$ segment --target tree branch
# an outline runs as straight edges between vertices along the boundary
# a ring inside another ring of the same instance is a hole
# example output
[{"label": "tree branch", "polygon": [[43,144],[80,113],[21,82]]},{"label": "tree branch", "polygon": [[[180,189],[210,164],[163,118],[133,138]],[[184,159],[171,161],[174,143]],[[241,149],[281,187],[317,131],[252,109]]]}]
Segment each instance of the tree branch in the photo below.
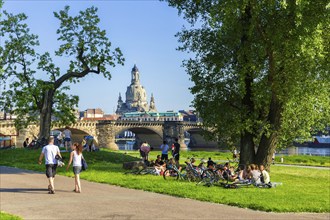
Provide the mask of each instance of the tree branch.
[{"label": "tree branch", "polygon": [[94,73],[99,74],[100,72],[100,67],[103,61],[98,63],[97,68],[97,70],[91,69],[89,67],[83,56],[84,51],[84,47],[80,47],[76,50],[78,50],[78,54],[77,58],[82,64],[82,68],[83,66],[84,70],[80,72],[68,72],[55,81],[54,85],[54,89],[56,89],[60,87],[65,81],[71,78],[81,78],[85,77],[88,73]]}]

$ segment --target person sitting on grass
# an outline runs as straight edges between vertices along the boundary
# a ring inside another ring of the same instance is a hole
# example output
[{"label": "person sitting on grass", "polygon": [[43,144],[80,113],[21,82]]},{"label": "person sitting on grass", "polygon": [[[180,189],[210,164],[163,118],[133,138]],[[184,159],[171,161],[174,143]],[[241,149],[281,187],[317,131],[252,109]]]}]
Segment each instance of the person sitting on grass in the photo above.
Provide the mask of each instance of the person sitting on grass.
[{"label": "person sitting on grass", "polygon": [[161,166],[165,164],[166,163],[162,160],[160,155],[157,155],[157,157],[155,161],[155,165],[157,166]]},{"label": "person sitting on grass", "polygon": [[247,165],[244,170],[243,173],[243,179],[248,180],[250,181],[252,177],[251,169],[250,165]]},{"label": "person sitting on grass", "polygon": [[193,168],[197,167],[195,164],[196,161],[195,158],[191,158],[190,160],[191,161],[186,163],[189,163],[193,166],[191,167],[195,167]]},{"label": "person sitting on grass", "polygon": [[212,161],[211,157],[209,157],[207,163],[207,168],[210,169],[214,169],[214,168],[216,164],[214,161]]},{"label": "person sitting on grass", "polygon": [[227,177],[229,177],[229,181],[235,181],[238,177],[238,176],[235,172],[235,168],[232,166],[231,165],[228,171],[230,172],[228,172],[229,176]]},{"label": "person sitting on grass", "polygon": [[252,183],[257,185],[261,183],[260,176],[261,174],[259,170],[258,171],[258,166],[254,165],[256,164],[251,164],[250,166],[251,170],[252,180],[251,178]]},{"label": "person sitting on grass", "polygon": [[223,168],[222,171],[222,175],[224,179],[229,180],[230,180],[231,173],[230,168],[229,170],[230,165],[227,161],[224,166],[221,168]]},{"label": "person sitting on grass", "polygon": [[[174,168],[172,167],[177,166],[177,164],[176,160],[172,157],[173,158],[170,158],[166,166],[168,167],[166,168]],[[179,169],[177,170],[181,171],[182,167],[180,166],[176,168]]]},{"label": "person sitting on grass", "polygon": [[159,155],[157,155],[157,158],[154,163],[154,167],[159,175],[163,175],[163,173],[166,169],[166,164],[165,162],[161,160],[161,156]]},{"label": "person sitting on grass", "polygon": [[264,165],[260,165],[259,168],[261,172],[261,179],[260,177],[261,182],[265,184],[269,184],[270,182],[270,177],[269,173],[265,170]]},{"label": "person sitting on grass", "polygon": [[246,177],[248,176],[247,173],[247,166],[245,166],[242,164],[240,165],[239,166],[237,174],[237,177],[235,181],[235,182],[242,183],[248,183],[249,181],[250,180]]}]

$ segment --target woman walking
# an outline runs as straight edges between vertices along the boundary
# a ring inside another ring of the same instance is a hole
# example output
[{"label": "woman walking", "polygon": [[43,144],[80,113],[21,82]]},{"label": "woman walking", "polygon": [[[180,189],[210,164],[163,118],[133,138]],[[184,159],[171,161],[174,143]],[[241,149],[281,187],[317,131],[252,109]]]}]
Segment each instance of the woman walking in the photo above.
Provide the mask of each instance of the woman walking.
[{"label": "woman walking", "polygon": [[73,162],[73,171],[75,175],[75,187],[74,192],[78,193],[82,193],[81,192],[80,176],[79,175],[82,170],[82,163],[81,161],[83,157],[82,151],[83,149],[82,145],[78,144],[79,143],[74,143],[72,146],[72,151],[70,154],[70,159],[66,170],[68,171],[69,168],[72,162]]}]

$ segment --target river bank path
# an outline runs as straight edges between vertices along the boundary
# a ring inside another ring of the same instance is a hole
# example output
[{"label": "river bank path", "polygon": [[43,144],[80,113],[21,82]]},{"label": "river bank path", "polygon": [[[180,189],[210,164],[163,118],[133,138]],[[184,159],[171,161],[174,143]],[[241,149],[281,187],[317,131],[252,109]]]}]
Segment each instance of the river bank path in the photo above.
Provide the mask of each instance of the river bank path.
[{"label": "river bank path", "polygon": [[234,207],[218,204],[198,201],[190,199],[180,198],[139,190],[134,190],[106,184],[95,183],[82,180],[83,193],[73,193],[74,178],[57,175],[55,181],[56,194],[49,194],[46,188],[48,184],[46,176],[42,173],[9,167],[0,166],[0,210],[20,216],[24,219],[87,219],[96,220],[101,219],[122,220],[145,219],[158,219],[156,220],[175,219],[210,219],[214,220],[219,219],[288,219],[292,220],[297,219],[330,219],[330,213],[270,213]]}]

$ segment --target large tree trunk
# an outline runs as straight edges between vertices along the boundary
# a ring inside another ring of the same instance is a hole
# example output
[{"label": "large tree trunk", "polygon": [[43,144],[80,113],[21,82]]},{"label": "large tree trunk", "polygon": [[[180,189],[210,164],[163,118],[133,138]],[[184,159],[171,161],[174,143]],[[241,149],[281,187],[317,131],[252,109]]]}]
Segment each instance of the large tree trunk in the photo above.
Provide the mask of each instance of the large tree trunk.
[{"label": "large tree trunk", "polygon": [[275,133],[274,133],[269,136],[268,138],[266,135],[263,135],[260,142],[260,146],[258,149],[255,159],[255,164],[260,165],[264,165],[266,170],[270,171],[270,166],[272,162],[272,156],[275,151],[276,147],[277,137]]},{"label": "large tree trunk", "polygon": [[255,151],[254,147],[253,138],[252,134],[251,134],[247,132],[246,133],[241,135],[240,152],[240,164],[244,165],[248,165],[254,162],[255,156]]},{"label": "large tree trunk", "polygon": [[256,155],[255,162],[256,164],[260,165],[264,165],[266,170],[270,171],[270,167],[272,160],[272,156],[275,151],[277,143],[277,135],[280,129],[281,125],[281,118],[282,106],[276,95],[276,91],[272,91],[273,93],[268,116],[268,119],[267,119],[271,126],[270,135],[263,134],[261,138],[258,150]]},{"label": "large tree trunk", "polygon": [[[249,31],[251,24],[251,19],[252,19],[250,1],[245,7],[245,8],[241,18],[242,26],[241,49],[240,53],[242,58],[241,70],[243,72],[244,76],[245,93],[241,100],[244,111],[242,113],[242,123],[244,124],[246,120],[251,119],[249,118],[253,116],[254,107],[252,85],[253,87],[253,69],[249,67],[244,66],[242,64],[249,63],[250,57],[249,51],[251,46]],[[240,152],[240,164],[245,165],[251,164],[254,160],[255,154],[253,138],[253,134],[246,129],[243,130],[241,135]]]},{"label": "large tree trunk", "polygon": [[43,96],[42,103],[42,107],[40,110],[40,127],[38,141],[43,144],[47,143],[47,141],[50,135],[51,127],[51,120],[53,103],[54,95],[55,91],[52,89],[48,89],[44,91]]}]

